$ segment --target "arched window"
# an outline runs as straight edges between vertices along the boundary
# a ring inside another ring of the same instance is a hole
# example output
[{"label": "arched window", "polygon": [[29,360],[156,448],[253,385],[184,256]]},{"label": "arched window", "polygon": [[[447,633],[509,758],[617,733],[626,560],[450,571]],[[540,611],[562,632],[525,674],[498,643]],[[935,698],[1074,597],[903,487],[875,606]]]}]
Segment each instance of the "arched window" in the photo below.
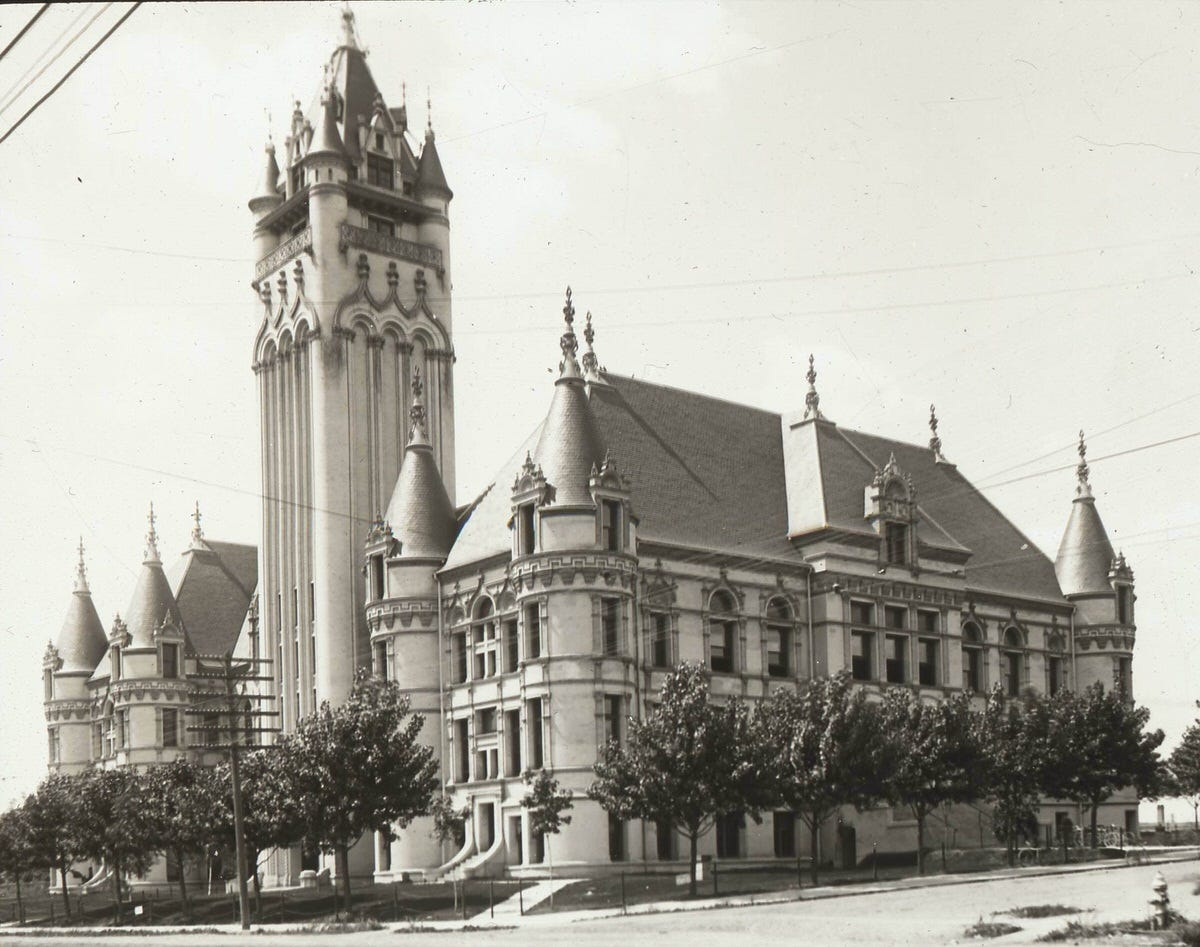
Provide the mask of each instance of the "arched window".
[{"label": "arched window", "polygon": [[772,677],[788,677],[792,672],[792,661],[793,639],[792,630],[793,612],[787,601],[781,598],[775,598],[768,603],[764,630],[767,674]]},{"label": "arched window", "polygon": [[1065,662],[1063,654],[1064,644],[1062,636],[1057,634],[1051,634],[1047,640],[1046,670],[1047,678],[1046,694],[1053,696],[1066,687]]},{"label": "arched window", "polygon": [[482,597],[476,606],[471,631],[471,637],[473,653],[473,670],[472,679],[482,679],[495,676],[499,671],[498,655],[499,645],[497,623],[494,606],[490,598]]},{"label": "arched window", "polygon": [[983,667],[983,637],[980,628],[974,622],[969,622],[963,626],[962,635],[963,689],[969,691],[978,693],[984,690]]},{"label": "arched window", "polygon": [[1019,629],[1011,626],[1004,630],[1002,645],[1002,664],[1005,693],[1011,697],[1019,696],[1022,682],[1024,640]]},{"label": "arched window", "polygon": [[716,591],[711,597],[709,603],[709,653],[710,667],[713,671],[729,673],[735,671],[735,650],[738,639],[738,621],[737,606],[732,595],[725,591]]}]

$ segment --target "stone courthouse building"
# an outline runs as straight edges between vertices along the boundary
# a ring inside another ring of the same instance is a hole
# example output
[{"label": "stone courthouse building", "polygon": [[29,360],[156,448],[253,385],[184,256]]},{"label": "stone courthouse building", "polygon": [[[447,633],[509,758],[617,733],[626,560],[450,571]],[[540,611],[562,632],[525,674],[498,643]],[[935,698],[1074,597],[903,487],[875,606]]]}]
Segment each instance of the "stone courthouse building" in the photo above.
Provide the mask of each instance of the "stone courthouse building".
[{"label": "stone courthouse building", "polygon": [[[172,581],[161,568],[153,528],[132,608],[106,632],[94,610],[81,569],[65,626],[45,665],[52,767],[154,763],[190,751],[177,711],[202,690],[188,679],[193,654],[229,650],[271,658],[272,693],[286,730],[324,701],[342,701],[359,666],[395,680],[411,694],[454,800],[470,811],[462,844],[442,847],[418,821],[393,842],[361,845],[358,869],[381,880],[460,869],[468,874],[537,871],[552,845],[555,869],[596,870],[624,862],[671,863],[682,857],[680,840],[663,826],[616,821],[584,796],[601,743],[625,736],[629,718],[646,714],[665,675],[682,660],[708,666],[715,694],[755,698],[845,669],[865,688],[908,687],[933,700],[964,689],[981,694],[998,682],[1010,694],[1132,682],[1133,573],[1109,543],[1093,497],[1082,443],[1073,497],[1062,482],[1065,533],[1056,561],[1043,554],[945,457],[931,410],[929,443],[900,442],[839,426],[836,409],[821,404],[810,357],[806,391],[781,392],[778,414],[632,378],[600,366],[591,319],[578,319],[569,289],[561,315],[548,313],[542,346],[560,351],[558,377],[546,389],[546,411],[479,496],[456,500],[455,443],[449,187],[431,127],[414,136],[405,107],[389,107],[373,79],[347,12],[344,38],[331,57],[321,93],[306,112],[297,104],[281,157],[270,145],[251,205],[256,256],[253,355],[261,412],[263,531],[259,550],[207,541],[198,525]],[[793,858],[799,840],[791,813],[767,813],[762,825],[734,814],[723,818],[700,849],[726,859]],[[916,831],[904,813],[883,808],[860,814],[848,809],[822,840],[824,857],[850,860],[857,849],[913,849]],[[544,766],[576,794],[573,822],[551,840],[531,836],[521,805],[523,770]],[[968,845],[991,840],[986,813],[964,808],[947,820],[946,840]],[[279,852],[266,868],[268,881],[291,882],[306,864],[299,852]],[[1136,797],[1110,800],[1100,820],[1136,828]],[[1041,817],[1047,834],[1082,816],[1073,806],[1046,804]]]}]

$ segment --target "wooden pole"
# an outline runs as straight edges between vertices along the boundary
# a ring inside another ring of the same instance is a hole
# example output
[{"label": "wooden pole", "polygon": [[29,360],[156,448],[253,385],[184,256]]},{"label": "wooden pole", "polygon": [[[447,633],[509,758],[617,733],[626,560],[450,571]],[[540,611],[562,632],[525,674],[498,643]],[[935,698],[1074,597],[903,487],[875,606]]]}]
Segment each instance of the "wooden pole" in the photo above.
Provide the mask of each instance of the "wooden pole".
[{"label": "wooden pole", "polygon": [[225,654],[224,662],[226,693],[229,700],[229,751],[235,838],[236,863],[238,876],[238,904],[242,930],[250,930],[250,919],[246,873],[247,869],[246,851],[244,831],[244,815],[240,779],[232,662],[232,652]]}]

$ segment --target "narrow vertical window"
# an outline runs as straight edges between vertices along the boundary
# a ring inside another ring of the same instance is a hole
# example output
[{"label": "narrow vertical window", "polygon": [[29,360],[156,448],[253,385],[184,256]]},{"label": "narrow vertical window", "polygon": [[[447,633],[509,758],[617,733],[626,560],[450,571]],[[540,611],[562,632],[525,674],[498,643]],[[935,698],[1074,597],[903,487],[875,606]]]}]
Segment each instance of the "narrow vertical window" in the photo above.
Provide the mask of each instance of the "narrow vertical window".
[{"label": "narrow vertical window", "polygon": [[709,653],[711,670],[718,672],[733,672],[735,668],[735,648],[737,643],[738,621],[736,605],[731,595],[723,591],[715,592],[710,601],[709,634]]},{"label": "narrow vertical window", "polygon": [[888,522],[885,526],[885,561],[892,564],[904,564],[908,562],[908,526],[902,523]]},{"label": "narrow vertical window", "polygon": [[162,644],[162,677],[165,679],[175,679],[179,676],[178,659],[178,649],[177,645],[171,644]]},{"label": "narrow vertical window", "polygon": [[522,771],[521,732],[520,731],[520,711],[515,709],[505,712],[504,719],[505,726],[506,760],[506,776],[512,777],[520,775]]},{"label": "narrow vertical window", "polygon": [[526,714],[529,742],[529,765],[531,769],[541,769],[544,764],[544,747],[542,698],[535,698],[528,701]]},{"label": "narrow vertical window", "polygon": [[163,708],[162,713],[162,747],[177,747],[179,743],[178,720],[178,711],[174,708]]},{"label": "narrow vertical window", "polygon": [[519,631],[516,616],[505,619],[503,623],[503,638],[505,658],[504,672],[509,673],[517,671],[520,657],[519,648]]},{"label": "narrow vertical window", "polygon": [[938,639],[920,638],[919,643],[919,660],[918,671],[919,683],[924,686],[936,686],[938,682]]},{"label": "narrow vertical window", "polygon": [[908,636],[889,635],[885,638],[887,647],[886,664],[886,680],[890,683],[905,683],[907,679],[906,666],[906,653],[908,645]]},{"label": "narrow vertical window", "polygon": [[654,668],[667,668],[670,664],[670,619],[668,615],[663,613],[653,613],[652,618],[651,662]]},{"label": "narrow vertical window", "polygon": [[384,558],[381,553],[371,557],[371,574],[372,578],[371,589],[371,594],[372,600],[378,601],[385,597],[385,585]]},{"label": "narrow vertical window", "polygon": [[787,677],[791,672],[792,635],[791,630],[791,611],[786,602],[776,599],[768,605],[766,623],[764,628],[767,671],[768,675],[774,677]]},{"label": "narrow vertical window", "polygon": [[518,508],[518,555],[530,555],[534,553],[536,540],[535,525],[535,512],[533,503],[525,503]]},{"label": "narrow vertical window", "polygon": [[851,636],[851,668],[853,680],[868,681],[874,679],[874,662],[873,658],[874,642],[874,634],[870,632],[854,631]]},{"label": "narrow vertical window", "polygon": [[375,673],[381,680],[390,680],[387,643],[386,641],[377,641],[374,645],[374,655]]},{"label": "narrow vertical window", "polygon": [[608,551],[619,551],[623,549],[623,526],[620,502],[613,500],[602,500],[601,505],[601,547]]},{"label": "narrow vertical window", "polygon": [[535,602],[526,605],[524,612],[525,618],[526,652],[527,658],[537,658],[543,654],[543,646],[540,617],[540,604]]},{"label": "narrow vertical window", "polygon": [[604,719],[605,743],[614,742],[621,743],[622,737],[623,699],[621,695],[614,695],[610,694],[604,696]]},{"label": "narrow vertical window", "polygon": [[620,598],[601,598],[602,653],[606,655],[615,655],[621,653],[620,640]]}]

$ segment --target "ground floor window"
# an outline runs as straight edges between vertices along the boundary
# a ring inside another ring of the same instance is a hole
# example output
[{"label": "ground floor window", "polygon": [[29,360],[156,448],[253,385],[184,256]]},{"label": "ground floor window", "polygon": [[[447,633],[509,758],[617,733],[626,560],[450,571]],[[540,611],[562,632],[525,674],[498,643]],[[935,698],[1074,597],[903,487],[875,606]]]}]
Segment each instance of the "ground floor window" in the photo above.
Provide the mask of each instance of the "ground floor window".
[{"label": "ground floor window", "polygon": [[676,859],[675,834],[671,822],[667,820],[662,820],[655,823],[657,856],[660,861],[672,861]]},{"label": "ground floor window", "polygon": [[789,811],[777,811],[773,815],[774,853],[776,857],[792,857],[796,854],[795,841],[795,814]]},{"label": "ground floor window", "polygon": [[610,813],[608,821],[609,849],[610,861],[619,862],[626,860],[625,831],[625,822]]},{"label": "ground floor window", "polygon": [[716,825],[717,858],[736,858],[741,857],[741,833],[744,823],[743,813],[739,812],[725,813],[718,817]]}]

